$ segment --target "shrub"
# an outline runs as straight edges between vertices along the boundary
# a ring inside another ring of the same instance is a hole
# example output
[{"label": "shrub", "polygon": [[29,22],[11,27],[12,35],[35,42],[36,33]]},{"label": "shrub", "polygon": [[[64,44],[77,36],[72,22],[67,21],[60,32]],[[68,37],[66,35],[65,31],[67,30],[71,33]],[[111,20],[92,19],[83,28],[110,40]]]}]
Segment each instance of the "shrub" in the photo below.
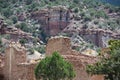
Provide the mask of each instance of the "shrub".
[{"label": "shrub", "polygon": [[27,42],[27,40],[22,38],[22,39],[19,40],[19,43],[23,45]]},{"label": "shrub", "polygon": [[16,16],[13,16],[12,18],[13,24],[17,23],[18,19]]},{"label": "shrub", "polygon": [[44,59],[40,61],[35,70],[35,75],[38,80],[40,79],[47,80],[66,80],[64,79],[69,80],[73,80],[71,79],[75,77],[75,73],[71,64],[63,59],[62,56],[60,56],[58,52],[55,52],[51,55],[53,56],[47,57]]},{"label": "shrub", "polygon": [[13,14],[12,10],[10,8],[6,8],[2,11],[4,16],[8,18]]},{"label": "shrub", "polygon": [[93,20],[92,19],[92,17],[87,15],[84,17],[84,20],[85,22]]}]

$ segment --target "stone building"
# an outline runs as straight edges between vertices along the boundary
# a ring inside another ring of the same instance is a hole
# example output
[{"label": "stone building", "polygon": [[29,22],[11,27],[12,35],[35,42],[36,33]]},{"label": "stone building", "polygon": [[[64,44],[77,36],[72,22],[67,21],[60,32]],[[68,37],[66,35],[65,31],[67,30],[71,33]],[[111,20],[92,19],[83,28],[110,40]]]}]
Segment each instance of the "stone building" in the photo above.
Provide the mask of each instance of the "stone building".
[{"label": "stone building", "polygon": [[[26,49],[19,44],[17,43],[12,43],[14,42],[10,43],[10,45],[6,48],[5,55],[0,55],[0,80],[35,80],[34,69],[37,63],[34,58],[34,61],[29,61],[31,60],[27,59]],[[104,80],[103,76],[101,75],[97,75],[91,76],[87,74],[85,66],[88,64],[93,64],[97,61],[100,60],[96,57],[89,56],[82,54],[78,53],[78,52],[71,49],[71,43],[69,38],[65,37],[55,37],[50,39],[49,38],[48,43],[46,47],[46,56],[47,56],[51,55],[54,51],[58,51],[64,58],[72,64],[74,69],[76,73],[76,78],[75,76],[74,80]],[[41,59],[40,57],[39,59]],[[37,59],[38,61],[38,58]]]},{"label": "stone building", "polygon": [[50,39],[49,38],[48,43],[46,49],[46,56],[50,56],[54,51],[58,51],[63,57],[71,63],[72,63],[73,66],[76,73],[76,78],[75,76],[74,80],[104,80],[104,77],[101,75],[96,75],[92,76],[88,75],[86,71],[86,67],[84,67],[88,64],[93,64],[99,60],[97,57],[88,56],[83,54],[81,54],[78,52],[71,49],[71,43],[69,38],[65,37],[55,37]]}]

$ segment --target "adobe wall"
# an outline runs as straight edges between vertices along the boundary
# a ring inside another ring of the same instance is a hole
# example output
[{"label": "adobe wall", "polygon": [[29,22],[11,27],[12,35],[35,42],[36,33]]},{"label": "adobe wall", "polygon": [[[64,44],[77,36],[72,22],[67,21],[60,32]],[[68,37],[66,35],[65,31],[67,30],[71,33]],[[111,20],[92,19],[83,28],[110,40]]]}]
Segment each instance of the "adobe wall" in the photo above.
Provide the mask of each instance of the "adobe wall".
[{"label": "adobe wall", "polygon": [[75,76],[74,80],[97,80],[101,79],[99,80],[104,80],[103,76],[99,77],[99,74],[98,76],[94,76],[94,77],[87,74],[86,69],[85,65],[86,66],[88,64],[92,64],[98,61],[99,60],[95,57],[92,57],[81,54],[78,52],[71,49],[71,46],[70,39],[66,37],[54,37],[56,38],[52,38],[48,40],[48,43],[46,47],[46,56],[48,56],[53,55],[51,54],[55,51],[58,51],[64,58],[65,59],[70,62],[73,66],[74,69],[76,73],[76,78]]}]

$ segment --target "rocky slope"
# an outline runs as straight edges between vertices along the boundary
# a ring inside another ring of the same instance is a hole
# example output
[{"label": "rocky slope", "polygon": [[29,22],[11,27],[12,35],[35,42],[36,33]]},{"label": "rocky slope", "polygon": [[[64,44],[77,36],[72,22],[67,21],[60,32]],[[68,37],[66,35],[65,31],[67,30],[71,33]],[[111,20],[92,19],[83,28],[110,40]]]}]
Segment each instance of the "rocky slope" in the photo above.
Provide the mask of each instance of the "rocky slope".
[{"label": "rocky slope", "polygon": [[[91,48],[102,47],[106,47],[107,45],[108,40],[113,39],[120,39],[120,8],[119,6],[115,6],[108,4],[100,2],[97,0],[64,0],[60,1],[56,0],[18,0],[19,1],[13,0],[8,0],[10,1],[4,0],[6,1],[0,1],[0,33],[8,33],[5,35],[0,35],[2,37],[6,38],[6,35],[8,40],[10,40],[9,36],[10,38],[16,38],[12,40],[17,40],[23,43],[29,42],[34,46],[30,47],[30,51],[32,51],[32,49],[36,49],[36,45],[41,48],[40,52],[44,52],[44,48],[39,46],[38,45],[38,44],[42,44],[47,42],[48,38],[52,36],[61,35],[71,37],[73,46],[75,49],[80,50],[80,51],[87,47]],[[2,24],[3,22],[8,25],[7,27],[3,24]],[[79,45],[85,44],[83,48]],[[23,39],[27,37],[27,41]],[[79,46],[79,47],[76,48],[76,46]],[[19,34],[19,39],[18,37]]]}]

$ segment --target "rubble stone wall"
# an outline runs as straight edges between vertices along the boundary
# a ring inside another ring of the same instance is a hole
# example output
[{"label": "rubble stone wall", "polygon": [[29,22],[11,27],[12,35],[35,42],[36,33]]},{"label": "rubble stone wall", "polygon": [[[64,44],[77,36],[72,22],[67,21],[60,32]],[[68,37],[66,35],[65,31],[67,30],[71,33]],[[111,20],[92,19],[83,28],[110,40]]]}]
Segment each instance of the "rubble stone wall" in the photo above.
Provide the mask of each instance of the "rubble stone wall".
[{"label": "rubble stone wall", "polygon": [[4,67],[4,74],[5,80],[35,80],[34,71],[34,69],[36,65],[37,64],[27,63],[26,58],[26,52],[25,48],[24,48],[18,44],[16,43],[12,43],[12,45],[11,43],[7,49],[6,48],[5,59],[5,63],[3,69]]},{"label": "rubble stone wall", "polygon": [[61,37],[54,37],[56,38],[49,39],[48,42],[46,49],[46,55],[49,56],[55,51],[58,51],[64,58],[65,59],[70,62],[73,66],[74,69],[76,73],[76,78],[75,76],[74,80],[104,80],[103,76],[104,77],[105,76],[99,75],[101,76],[100,78],[98,74],[98,76],[94,76],[94,77],[87,74],[86,69],[85,65],[86,66],[88,64],[92,64],[96,62],[97,60],[97,58],[96,57],[92,57],[81,54],[78,52],[71,49],[71,45],[70,40],[69,38]]},{"label": "rubble stone wall", "polygon": [[36,64],[23,63],[23,64],[18,65],[19,74],[18,75],[18,79],[23,80],[37,80],[35,78],[34,71]]},{"label": "rubble stone wall", "polygon": [[67,52],[70,52],[68,51],[72,49],[71,48],[70,39],[66,38],[61,38],[55,37],[57,38],[53,38],[49,39],[46,47],[46,51],[47,55],[51,55],[51,53],[55,52],[53,51],[58,51],[60,54],[65,55],[66,54],[67,55],[66,51]]}]

